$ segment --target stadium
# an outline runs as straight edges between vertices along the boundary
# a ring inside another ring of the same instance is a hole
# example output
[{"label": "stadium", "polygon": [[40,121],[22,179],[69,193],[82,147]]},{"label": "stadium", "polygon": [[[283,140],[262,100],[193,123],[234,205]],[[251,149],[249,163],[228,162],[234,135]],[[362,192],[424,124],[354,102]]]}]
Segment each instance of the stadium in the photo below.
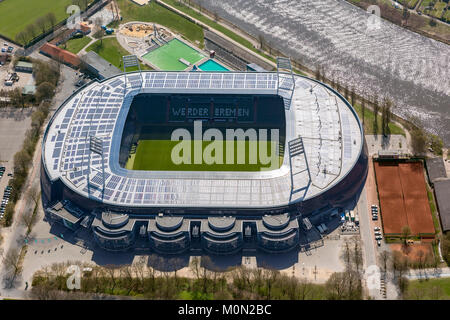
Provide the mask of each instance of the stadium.
[{"label": "stadium", "polygon": [[[114,76],[100,82],[94,81],[74,92],[57,110],[48,124],[43,138],[41,172],[42,201],[48,220],[60,222],[70,229],[87,228],[101,248],[113,251],[132,249],[139,243],[158,253],[180,253],[191,250],[202,250],[214,254],[229,254],[244,250],[262,250],[268,252],[285,252],[294,248],[306,248],[315,241],[320,241],[322,236],[315,226],[335,219],[342,209],[354,205],[364,184],[368,168],[367,153],[361,124],[355,111],[345,99],[325,84],[293,73],[289,59],[279,58],[277,72],[189,72],[137,71]],[[194,137],[192,144],[196,144],[199,134],[203,139],[199,145],[201,158],[213,138],[205,139],[208,131],[225,137],[224,145],[230,141],[234,159],[251,147],[250,132],[256,132],[259,140],[263,132],[270,132],[270,144],[258,143],[259,156],[263,148],[275,160],[270,167],[264,161],[249,161],[249,155],[245,155],[245,162],[228,164],[215,152],[217,163],[211,164],[196,161],[197,151],[192,154],[193,161],[174,165],[170,155],[175,145],[172,137],[177,130]],[[135,56],[124,57],[124,67],[128,60]],[[235,136],[227,135],[232,128]]]}]

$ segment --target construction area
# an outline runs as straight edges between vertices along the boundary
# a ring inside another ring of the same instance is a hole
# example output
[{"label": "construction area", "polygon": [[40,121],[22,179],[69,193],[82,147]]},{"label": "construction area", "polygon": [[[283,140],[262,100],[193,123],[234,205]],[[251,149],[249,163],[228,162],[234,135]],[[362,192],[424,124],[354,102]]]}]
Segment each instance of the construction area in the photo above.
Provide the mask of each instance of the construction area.
[{"label": "construction area", "polygon": [[383,229],[386,237],[400,237],[406,232],[405,227],[408,226],[410,231],[408,236],[429,239],[434,238],[435,232],[432,216],[427,194],[423,163],[420,161],[379,160],[374,162],[376,180],[380,202]]}]

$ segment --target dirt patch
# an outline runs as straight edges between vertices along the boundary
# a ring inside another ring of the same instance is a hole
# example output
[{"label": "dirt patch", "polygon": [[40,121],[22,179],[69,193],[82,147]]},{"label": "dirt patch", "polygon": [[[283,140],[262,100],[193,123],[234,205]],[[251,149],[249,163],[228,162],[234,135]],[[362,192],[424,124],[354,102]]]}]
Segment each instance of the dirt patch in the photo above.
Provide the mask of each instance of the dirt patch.
[{"label": "dirt patch", "polygon": [[397,244],[391,244],[390,247],[392,251],[396,251],[401,252],[403,256],[412,262],[418,262],[421,258],[423,262],[424,260],[433,258],[433,249],[431,243],[415,243],[411,245],[405,246],[399,243]]}]

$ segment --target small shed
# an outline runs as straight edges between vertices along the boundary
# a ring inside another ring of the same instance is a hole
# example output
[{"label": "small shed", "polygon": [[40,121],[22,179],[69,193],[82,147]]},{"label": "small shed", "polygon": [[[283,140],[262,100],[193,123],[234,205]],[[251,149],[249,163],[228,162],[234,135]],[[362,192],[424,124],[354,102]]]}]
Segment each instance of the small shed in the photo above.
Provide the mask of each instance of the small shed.
[{"label": "small shed", "polygon": [[29,62],[21,61],[19,61],[15,67],[15,71],[18,72],[23,72],[32,73],[33,71],[33,64]]}]

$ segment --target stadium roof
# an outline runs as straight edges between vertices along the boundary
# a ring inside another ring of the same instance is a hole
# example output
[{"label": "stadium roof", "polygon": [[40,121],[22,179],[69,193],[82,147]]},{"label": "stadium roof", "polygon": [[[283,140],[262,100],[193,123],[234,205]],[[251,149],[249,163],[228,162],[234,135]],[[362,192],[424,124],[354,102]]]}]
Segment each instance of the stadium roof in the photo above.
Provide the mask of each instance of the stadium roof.
[{"label": "stadium roof", "polygon": [[[140,93],[278,94],[287,85],[278,73],[230,72],[225,73],[203,72],[142,72],[143,78],[137,73],[116,76],[99,83],[95,82],[76,92],[59,108],[47,128],[43,144],[43,160],[50,180],[61,179],[65,185],[83,196],[108,204],[133,207],[240,207],[257,208],[286,205],[314,197],[333,187],[351,171],[362,151],[363,137],[359,121],[353,109],[331,89],[311,79],[295,75],[291,103],[285,110],[286,118],[286,145],[283,165],[277,170],[257,172],[198,172],[176,171],[131,171],[120,167],[118,159],[122,132],[133,97]],[[92,134],[103,141],[103,155],[105,159],[105,174],[103,182],[101,155],[89,151],[89,138]],[[303,139],[303,146],[299,147],[298,136]]]}]

